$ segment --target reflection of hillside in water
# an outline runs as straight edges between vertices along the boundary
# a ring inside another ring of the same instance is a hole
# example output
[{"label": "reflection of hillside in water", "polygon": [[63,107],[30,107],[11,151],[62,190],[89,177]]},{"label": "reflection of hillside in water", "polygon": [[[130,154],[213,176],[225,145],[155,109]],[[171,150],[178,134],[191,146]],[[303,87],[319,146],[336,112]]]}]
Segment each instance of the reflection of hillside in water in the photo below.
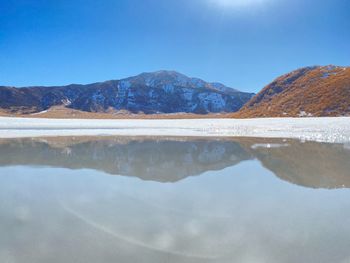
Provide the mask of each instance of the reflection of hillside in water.
[{"label": "reflection of hillside in water", "polygon": [[[290,140],[286,142],[278,139],[225,139],[219,140],[191,139],[185,140],[171,139],[109,138],[55,138],[53,139],[22,139],[2,140],[0,144],[0,165],[4,166],[15,165],[39,165],[77,169],[85,168],[98,170],[117,175],[135,176],[145,180],[151,180],[161,182],[175,182],[190,176],[199,175],[207,171],[220,170],[237,164],[245,160],[256,158],[268,169],[281,179],[298,185],[315,188],[335,188],[350,187],[350,150],[340,144],[327,144],[311,142],[302,143],[297,141]],[[265,143],[281,144],[281,147],[263,147]],[[260,147],[253,146],[261,143]]]},{"label": "reflection of hillside in water", "polygon": [[312,188],[350,188],[350,149],[341,144],[330,144],[310,142],[303,143],[296,141],[288,141],[289,147],[256,148],[252,153],[254,157],[261,161],[264,167],[270,170],[277,176],[283,180],[299,185]]}]

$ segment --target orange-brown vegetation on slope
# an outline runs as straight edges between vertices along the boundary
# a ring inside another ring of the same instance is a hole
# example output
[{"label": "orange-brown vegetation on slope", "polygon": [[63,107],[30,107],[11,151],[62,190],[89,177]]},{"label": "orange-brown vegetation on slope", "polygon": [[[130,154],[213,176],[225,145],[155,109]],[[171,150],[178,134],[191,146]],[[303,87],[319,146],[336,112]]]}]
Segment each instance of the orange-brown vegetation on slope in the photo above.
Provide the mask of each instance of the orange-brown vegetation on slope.
[{"label": "orange-brown vegetation on slope", "polygon": [[267,86],[247,103],[239,112],[232,115],[234,117],[250,118],[253,117],[288,117],[311,116],[350,116],[350,67],[344,67],[327,66],[323,67],[314,67],[302,68],[280,77]]}]

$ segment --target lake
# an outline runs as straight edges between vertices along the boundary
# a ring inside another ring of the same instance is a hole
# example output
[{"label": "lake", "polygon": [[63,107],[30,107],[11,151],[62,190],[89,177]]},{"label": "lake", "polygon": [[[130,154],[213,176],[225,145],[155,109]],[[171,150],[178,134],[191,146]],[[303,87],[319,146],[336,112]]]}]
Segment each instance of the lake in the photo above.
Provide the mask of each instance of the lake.
[{"label": "lake", "polygon": [[350,263],[350,144],[322,143],[285,139],[249,138],[227,138],[219,139],[155,137],[63,137],[59,138],[0,139],[0,263],[61,263],[150,262],[154,263],[175,262],[302,263]]}]

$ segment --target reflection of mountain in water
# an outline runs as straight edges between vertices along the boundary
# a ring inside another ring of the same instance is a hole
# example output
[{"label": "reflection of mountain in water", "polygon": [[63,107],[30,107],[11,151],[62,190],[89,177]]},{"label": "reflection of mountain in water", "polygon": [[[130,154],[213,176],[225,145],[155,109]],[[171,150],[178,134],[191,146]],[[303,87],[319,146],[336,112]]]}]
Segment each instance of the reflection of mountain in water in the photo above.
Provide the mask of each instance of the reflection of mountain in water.
[{"label": "reflection of mountain in water", "polygon": [[289,146],[275,147],[253,147],[254,145],[269,142],[276,144],[281,143],[281,140],[273,139],[251,139],[213,140],[195,139],[191,140],[159,139],[155,140],[147,139],[123,138],[76,139],[72,138],[39,140],[27,139],[3,140],[0,145],[0,165],[4,166],[13,165],[42,165],[75,169],[89,168],[117,175],[135,176],[145,180],[151,180],[161,182],[175,182],[189,176],[198,175],[211,170],[220,170],[237,164],[242,161],[257,158],[263,165],[281,179],[298,185],[315,188],[335,188],[350,187],[350,150],[339,144],[325,144],[312,142],[302,143],[290,140],[286,142]]},{"label": "reflection of mountain in water", "polygon": [[150,140],[122,139],[101,139],[92,141],[78,142],[69,142],[22,140],[12,140],[0,145],[0,165],[42,165],[75,169],[89,168],[106,172],[110,174],[121,175],[135,176],[145,180],[151,180],[161,182],[174,182],[193,175],[198,175],[211,170],[221,170],[225,168],[236,164],[243,160],[249,159],[250,155],[242,149],[239,143],[227,141],[206,141],[202,140],[188,141],[161,140],[154,141]]}]

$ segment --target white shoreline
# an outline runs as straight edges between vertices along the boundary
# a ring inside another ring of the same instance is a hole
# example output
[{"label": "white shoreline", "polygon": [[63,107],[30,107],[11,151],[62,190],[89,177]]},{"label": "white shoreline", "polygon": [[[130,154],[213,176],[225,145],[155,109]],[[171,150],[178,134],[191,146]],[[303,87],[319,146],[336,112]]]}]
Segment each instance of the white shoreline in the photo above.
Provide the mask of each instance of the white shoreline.
[{"label": "white shoreline", "polygon": [[275,118],[253,119],[197,119],[145,120],[133,119],[109,120],[105,119],[101,120],[89,119],[58,119],[24,118],[0,117],[0,138],[46,137],[67,136],[160,136],[213,137],[256,137],[279,138],[292,138],[324,142],[334,142],[339,143],[350,142],[350,117],[300,118]]}]

